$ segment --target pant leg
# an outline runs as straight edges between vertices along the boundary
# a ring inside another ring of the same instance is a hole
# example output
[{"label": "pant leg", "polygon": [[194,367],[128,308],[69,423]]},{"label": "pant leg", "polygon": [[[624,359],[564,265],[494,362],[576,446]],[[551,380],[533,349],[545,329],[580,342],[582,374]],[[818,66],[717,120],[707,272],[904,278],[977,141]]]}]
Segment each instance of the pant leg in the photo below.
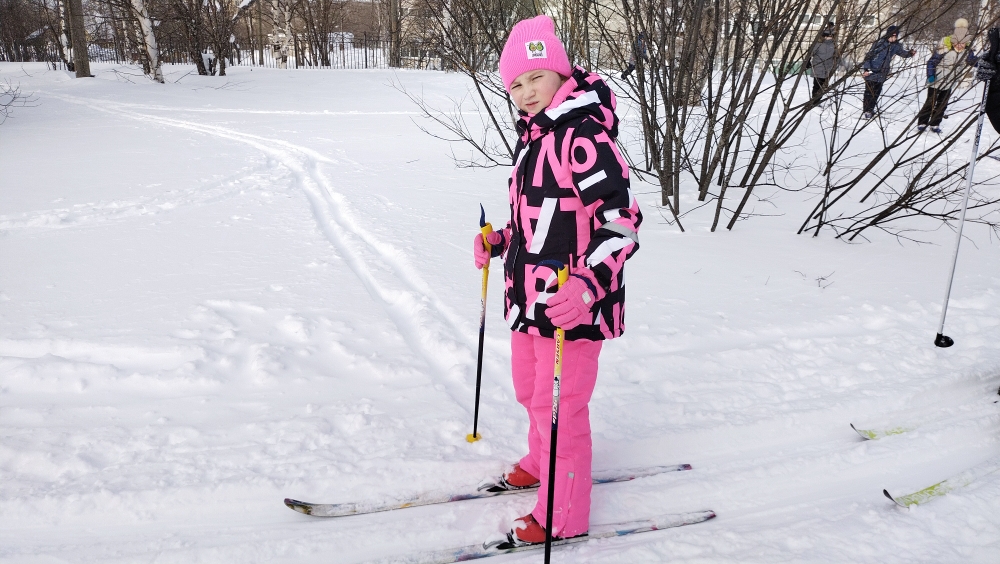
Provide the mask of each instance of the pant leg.
[{"label": "pant leg", "polygon": [[[519,462],[520,467],[525,471],[536,477],[540,475],[540,462],[541,444],[539,434],[539,426],[535,419],[531,408],[532,398],[535,391],[536,367],[537,361],[535,356],[534,337],[525,333],[515,331],[511,332],[512,367],[512,374],[516,400],[526,409],[529,421],[528,442],[528,452]],[[549,426],[544,426],[545,433],[549,430]],[[547,418],[542,420],[543,424],[549,420]]]},{"label": "pant leg", "polygon": [[863,110],[866,112],[874,112],[877,104],[877,101],[882,89],[883,83],[874,81],[865,80],[865,90],[863,106]]},{"label": "pant leg", "polygon": [[813,103],[817,103],[820,99],[823,91],[825,87],[826,80],[814,76],[813,78],[812,99]]},{"label": "pant leg", "polygon": [[864,81],[863,104],[863,112],[869,112],[873,111],[874,105],[874,100],[872,82],[867,80]]},{"label": "pant leg", "polygon": [[[565,341],[560,392],[555,492],[552,531],[554,536],[569,537],[585,533],[589,530],[590,501],[592,485],[591,471],[592,459],[592,445],[588,405],[596,383],[599,356],[603,341]],[[536,377],[531,409],[537,425],[541,445],[540,472],[541,485],[533,514],[536,520],[544,526],[546,518],[552,411],[552,399],[555,341],[549,338],[535,337]]]},{"label": "pant leg", "polygon": [[929,123],[932,127],[936,127],[940,125],[949,102],[950,94],[950,89],[937,89],[935,102],[932,114],[931,114]]},{"label": "pant leg", "polygon": [[937,96],[937,89],[935,88],[927,87],[926,99],[917,116],[919,125],[927,125],[931,117],[935,103],[935,99]]}]

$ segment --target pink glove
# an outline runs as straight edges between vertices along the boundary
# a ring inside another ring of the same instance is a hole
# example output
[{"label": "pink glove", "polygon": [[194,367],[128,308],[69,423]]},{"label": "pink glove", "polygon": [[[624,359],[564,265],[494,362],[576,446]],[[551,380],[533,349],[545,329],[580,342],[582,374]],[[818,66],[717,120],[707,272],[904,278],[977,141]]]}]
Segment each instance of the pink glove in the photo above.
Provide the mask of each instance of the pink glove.
[{"label": "pink glove", "polygon": [[483,237],[482,233],[477,234],[474,239],[474,248],[475,262],[477,269],[481,269],[487,264],[491,257],[501,256],[506,249],[506,245],[508,238],[507,233],[507,229],[504,230],[491,232],[487,237],[487,241],[491,246],[491,253],[487,252],[483,243]]},{"label": "pink glove", "polygon": [[565,330],[570,330],[582,324],[591,324],[593,320],[593,314],[591,310],[595,303],[604,297],[605,293],[593,277],[593,273],[588,270],[582,270],[571,275],[555,295],[548,299],[547,304],[546,314],[555,325]]}]

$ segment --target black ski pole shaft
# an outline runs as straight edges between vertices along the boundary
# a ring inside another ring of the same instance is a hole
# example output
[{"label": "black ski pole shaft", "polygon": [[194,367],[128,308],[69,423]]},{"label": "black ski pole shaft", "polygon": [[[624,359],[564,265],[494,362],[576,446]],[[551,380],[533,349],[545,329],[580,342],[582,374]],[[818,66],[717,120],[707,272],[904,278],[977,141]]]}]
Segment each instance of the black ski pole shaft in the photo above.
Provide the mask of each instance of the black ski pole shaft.
[{"label": "black ski pole shaft", "polygon": [[983,95],[979,108],[979,117],[966,180],[966,185],[961,209],[958,229],[950,274],[948,278],[938,331],[934,342],[936,346],[944,348],[954,345],[953,339],[943,334],[947,310],[959,253],[969,199],[973,182],[973,177],[985,115],[985,109],[989,88],[988,80],[984,85]]},{"label": "black ski pole shaft", "polygon": [[[481,307],[477,361],[477,368],[473,432],[466,437],[469,443],[478,441],[481,437],[478,433],[478,423],[481,389],[484,342],[487,296],[489,272],[489,257],[483,268],[481,299]],[[492,249],[486,237],[493,232],[492,225],[485,221],[485,211],[481,204],[481,215],[480,224],[484,245],[487,255],[491,255]]]},{"label": "black ski pole shaft", "polygon": [[475,442],[481,438],[478,432],[478,423],[481,389],[483,355],[485,331],[485,321],[489,267],[488,263],[483,269],[481,308],[478,349],[477,358],[477,367],[473,433],[466,438],[470,442]]},{"label": "black ski pole shaft", "polygon": [[[560,385],[562,370],[562,362],[565,333],[562,328],[557,327],[555,334],[555,359],[553,381],[552,420],[550,443],[546,520],[545,530],[546,534],[544,563],[550,564],[552,540],[553,508],[554,503],[556,471],[560,392]],[[561,288],[568,278],[568,269],[563,265],[558,270],[558,284]]]}]

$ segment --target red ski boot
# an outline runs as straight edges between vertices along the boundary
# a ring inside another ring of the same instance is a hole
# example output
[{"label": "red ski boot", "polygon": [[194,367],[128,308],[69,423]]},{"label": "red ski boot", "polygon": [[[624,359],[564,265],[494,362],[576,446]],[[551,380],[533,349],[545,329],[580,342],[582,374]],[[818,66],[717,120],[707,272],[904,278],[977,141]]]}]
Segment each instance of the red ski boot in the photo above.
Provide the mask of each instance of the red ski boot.
[{"label": "red ski boot", "polygon": [[511,470],[502,476],[496,479],[488,479],[483,481],[477,488],[478,491],[486,491],[492,493],[500,493],[538,487],[540,480],[522,469],[516,463]]},{"label": "red ski boot", "polygon": [[534,476],[520,468],[519,464],[515,464],[511,470],[503,476],[503,481],[514,489],[520,489],[532,487],[539,485],[540,479]]},{"label": "red ski boot", "polygon": [[516,544],[520,545],[537,544],[544,543],[546,538],[546,531],[535,519],[531,513],[514,521],[514,526],[511,532],[511,538]]}]

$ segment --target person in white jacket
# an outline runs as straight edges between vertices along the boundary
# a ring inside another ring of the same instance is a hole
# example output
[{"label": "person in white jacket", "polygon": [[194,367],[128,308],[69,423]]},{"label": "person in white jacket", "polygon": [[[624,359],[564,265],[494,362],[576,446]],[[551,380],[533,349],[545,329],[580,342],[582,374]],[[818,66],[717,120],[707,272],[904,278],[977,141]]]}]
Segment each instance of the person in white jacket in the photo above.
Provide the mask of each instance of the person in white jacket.
[{"label": "person in white jacket", "polygon": [[967,45],[971,37],[968,32],[968,22],[964,19],[958,19],[956,23],[955,32],[951,35],[943,38],[937,49],[936,64],[928,66],[928,84],[926,100],[918,114],[917,128],[921,133],[929,126],[934,133],[941,133],[940,125],[947,107],[950,95],[975,60],[971,53],[967,52]]}]

